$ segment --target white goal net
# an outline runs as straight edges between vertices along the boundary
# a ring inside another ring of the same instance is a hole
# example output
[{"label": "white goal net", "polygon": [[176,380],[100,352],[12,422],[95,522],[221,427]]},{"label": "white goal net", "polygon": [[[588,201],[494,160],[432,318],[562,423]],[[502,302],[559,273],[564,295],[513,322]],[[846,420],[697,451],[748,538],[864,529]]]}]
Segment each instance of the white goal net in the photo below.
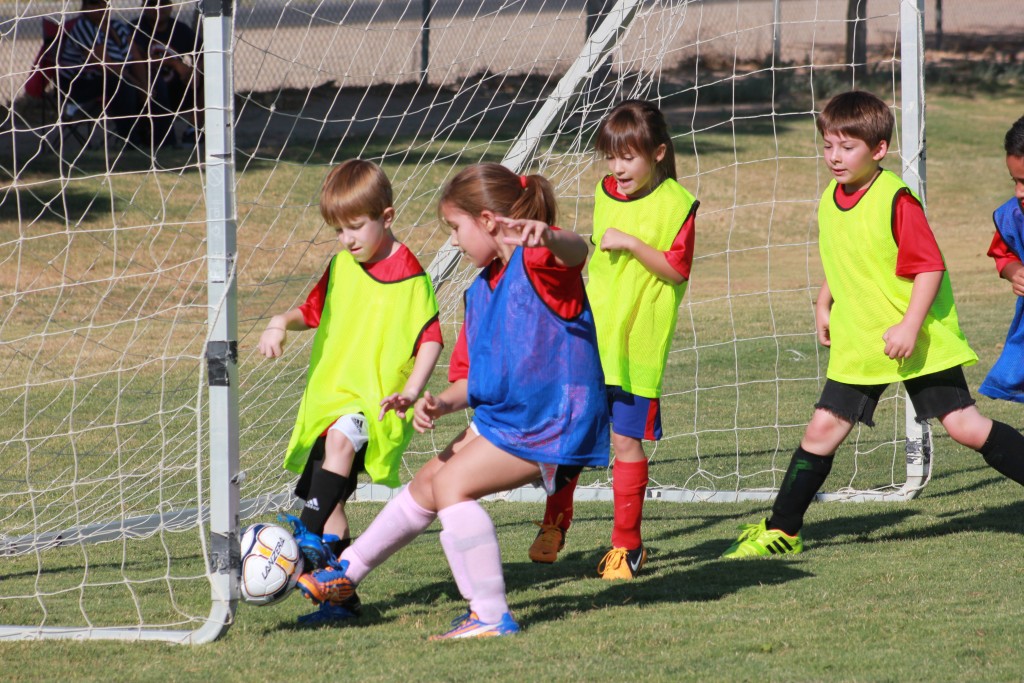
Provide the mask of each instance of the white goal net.
[{"label": "white goal net", "polygon": [[[468,164],[491,160],[551,178],[560,196],[560,226],[589,236],[594,188],[604,171],[591,146],[597,123],[620,100],[639,96],[659,103],[674,135],[680,182],[701,200],[692,277],[680,316],[661,400],[665,438],[649,448],[653,498],[720,502],[772,496],[822,387],[827,356],[814,340],[814,300],[822,279],[816,244],[816,202],[827,182],[813,117],[830,95],[853,86],[871,89],[893,106],[901,125],[888,165],[923,193],[922,0],[871,0],[862,16],[848,17],[848,0],[716,0],[557,2],[548,0],[295,2],[280,0],[170,4],[171,15],[195,32],[190,50],[156,41],[140,0],[116,0],[99,25],[130,40],[82,59],[97,81],[89,91],[63,80],[81,16],[79,1],[0,2],[0,56],[8,66],[1,79],[0,220],[4,286],[0,289],[0,609],[0,637],[113,637],[202,642],[220,634],[233,617],[238,523],[289,504],[293,478],[280,465],[305,380],[312,334],[291,333],[285,357],[267,362],[255,350],[269,316],[301,304],[337,248],[333,231],[322,223],[317,204],[320,183],[330,166],[353,156],[380,162],[396,187],[397,234],[435,275],[448,352],[459,328],[462,290],[475,273],[448,250],[435,205],[443,183]],[[835,461],[829,498],[911,498],[927,480],[929,446],[893,389],[878,408],[875,429],[858,429]],[[405,479],[467,423],[455,415],[434,433],[416,438],[406,456]],[[584,473],[578,499],[609,497],[609,470]],[[445,385],[447,350],[430,386]],[[508,497],[540,501],[538,492],[524,489]],[[364,485],[362,499],[387,495]]]}]

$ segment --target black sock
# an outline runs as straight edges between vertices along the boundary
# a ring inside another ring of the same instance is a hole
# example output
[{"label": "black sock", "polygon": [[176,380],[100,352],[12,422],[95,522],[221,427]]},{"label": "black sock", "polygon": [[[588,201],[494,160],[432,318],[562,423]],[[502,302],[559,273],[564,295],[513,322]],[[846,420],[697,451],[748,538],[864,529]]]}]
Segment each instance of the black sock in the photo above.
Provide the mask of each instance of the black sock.
[{"label": "black sock", "polygon": [[767,527],[781,530],[791,536],[796,535],[802,526],[804,514],[830,472],[835,454],[825,456],[815,455],[798,446],[794,453],[773,506],[771,518],[767,521]]},{"label": "black sock", "polygon": [[352,538],[344,538],[327,544],[336,557],[340,557],[341,553],[352,543]]},{"label": "black sock", "polygon": [[1005,476],[1024,486],[1024,436],[1011,426],[1001,422],[993,421],[992,429],[984,444],[978,451],[990,466]]},{"label": "black sock", "polygon": [[310,484],[308,497],[301,512],[300,519],[310,532],[322,536],[325,524],[347,488],[349,478],[324,469],[320,468],[314,474]]}]

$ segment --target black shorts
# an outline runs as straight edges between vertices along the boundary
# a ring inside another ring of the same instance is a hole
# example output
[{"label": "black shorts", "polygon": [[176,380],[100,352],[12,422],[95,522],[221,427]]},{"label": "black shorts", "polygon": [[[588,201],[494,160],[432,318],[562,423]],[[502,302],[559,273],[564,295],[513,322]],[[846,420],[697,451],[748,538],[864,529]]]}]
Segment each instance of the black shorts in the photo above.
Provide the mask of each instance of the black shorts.
[{"label": "black shorts", "polygon": [[[295,496],[304,501],[308,499],[310,486],[313,478],[322,468],[325,455],[326,436],[320,436],[312,447],[304,469],[297,482],[294,491]],[[358,474],[365,470],[366,445],[355,454],[347,486],[340,500],[345,502],[354,493],[357,487]]]},{"label": "black shorts", "polygon": [[[976,404],[968,388],[962,367],[956,366],[952,368],[904,381],[904,387],[916,413],[916,419],[920,422],[933,418],[940,418],[949,413]],[[821,396],[816,406],[852,423],[861,422],[868,426],[874,426],[873,417],[878,401],[888,384],[870,385],[847,384],[829,379],[824,386]]]}]

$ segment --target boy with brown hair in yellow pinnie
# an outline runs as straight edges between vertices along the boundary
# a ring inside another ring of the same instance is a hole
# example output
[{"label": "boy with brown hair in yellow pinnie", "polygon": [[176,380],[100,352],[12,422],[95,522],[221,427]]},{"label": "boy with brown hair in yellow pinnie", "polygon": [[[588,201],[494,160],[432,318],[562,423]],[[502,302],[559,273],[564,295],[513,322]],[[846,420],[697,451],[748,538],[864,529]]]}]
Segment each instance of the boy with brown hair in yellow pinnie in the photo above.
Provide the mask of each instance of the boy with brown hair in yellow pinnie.
[{"label": "boy with brown hair in yellow pinnie", "polygon": [[[267,359],[281,356],[288,332],[316,328],[306,386],[283,466],[301,475],[294,493],[306,502],[299,518],[287,515],[309,571],[328,565],[350,542],[344,503],[355,490],[358,471],[365,471],[375,482],[397,488],[402,454],[413,434],[410,409],[426,386],[443,346],[432,282],[413,253],[396,239],[390,228],[395,218],[390,181],[375,163],[356,159],[344,162],[330,171],[321,190],[320,209],[324,220],[335,229],[342,250],[333,257],[325,273],[302,305],[273,317],[259,340],[259,350]],[[298,619],[302,625],[344,620],[359,614],[359,599],[354,594],[342,603],[323,602],[318,611]]]},{"label": "boy with brown hair in yellow pinnie", "polygon": [[897,175],[880,167],[888,151],[895,120],[888,106],[870,92],[851,91],[833,97],[818,116],[817,127],[823,139],[824,160],[833,177],[818,203],[819,249],[826,277],[815,305],[818,342],[830,348],[826,382],[811,420],[785,474],[769,518],[742,526],[739,538],[722,555],[737,558],[799,553],[803,547],[800,531],[806,510],[829,474],[835,452],[858,421],[870,426],[878,399],[889,383],[902,382],[921,422],[936,417],[954,440],[979,452],[992,468],[1024,485],[1024,436],[1008,425],[984,417],[975,406],[961,368],[978,360],[960,330],[948,273],[921,204]]}]

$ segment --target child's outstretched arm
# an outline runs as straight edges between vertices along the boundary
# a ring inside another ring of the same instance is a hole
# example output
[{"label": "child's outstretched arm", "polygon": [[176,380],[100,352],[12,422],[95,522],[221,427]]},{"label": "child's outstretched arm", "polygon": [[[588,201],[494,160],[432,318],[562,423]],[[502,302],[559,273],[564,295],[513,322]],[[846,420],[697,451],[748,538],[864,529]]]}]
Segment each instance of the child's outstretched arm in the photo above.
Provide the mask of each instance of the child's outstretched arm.
[{"label": "child's outstretched arm", "polygon": [[468,405],[468,380],[462,379],[456,381],[438,395],[434,396],[428,391],[415,403],[414,410],[413,426],[420,433],[434,429],[436,419],[453,412],[466,409]]},{"label": "child's outstretched arm", "polygon": [[911,355],[916,345],[917,337],[927,314],[937,294],[945,271],[929,271],[920,273],[915,276],[907,311],[900,322],[890,328],[882,335],[882,339],[886,342],[884,352],[890,359],[906,358]]},{"label": "child's outstretched arm", "polygon": [[267,326],[261,335],[258,345],[259,352],[266,358],[275,358],[282,355],[288,331],[302,331],[310,329],[305,322],[302,312],[299,308],[294,308],[283,314],[276,315],[271,318]]},{"label": "child's outstretched arm", "polygon": [[680,284],[687,279],[668,262],[664,252],[657,250],[635,236],[629,235],[615,228],[608,228],[602,236],[599,248],[603,251],[627,251],[643,265],[646,269],[659,278],[674,285]]},{"label": "child's outstretched arm", "polygon": [[378,419],[382,421],[387,410],[394,410],[398,416],[404,419],[406,414],[406,409],[414,404],[425,387],[441,353],[442,345],[434,341],[422,343],[417,353],[413,369],[401,393],[393,394],[384,398],[380,403],[381,409]]},{"label": "child's outstretched arm", "polygon": [[568,267],[580,265],[585,261],[588,254],[588,248],[584,239],[578,235],[568,230],[554,230],[544,222],[535,220],[523,219],[514,219],[496,215],[495,220],[511,229],[516,235],[503,237],[504,243],[530,247],[544,246],[550,250],[561,264]]},{"label": "child's outstretched arm", "polygon": [[1011,283],[1012,290],[1016,296],[1024,296],[1024,265],[1019,261],[1012,261],[1004,267],[1000,273],[1001,277],[1005,279]]}]

